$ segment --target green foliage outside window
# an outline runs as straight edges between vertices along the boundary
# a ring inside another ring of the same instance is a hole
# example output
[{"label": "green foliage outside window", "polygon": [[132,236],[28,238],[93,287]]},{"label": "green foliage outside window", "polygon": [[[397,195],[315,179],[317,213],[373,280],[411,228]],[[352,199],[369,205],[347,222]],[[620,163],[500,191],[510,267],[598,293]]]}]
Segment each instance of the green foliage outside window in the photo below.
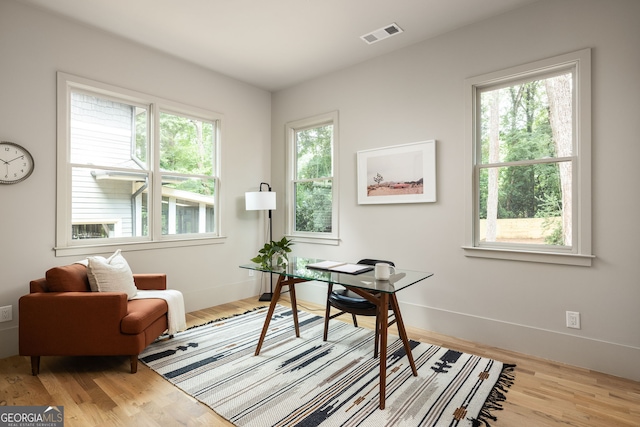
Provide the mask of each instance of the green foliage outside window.
[{"label": "green foliage outside window", "polygon": [[[215,191],[215,180],[206,178],[214,174],[214,153],[215,123],[167,113],[160,113],[160,168],[164,187],[204,196],[213,196]],[[176,234],[195,233],[199,230],[197,221],[198,209],[197,203],[182,200],[177,206],[176,219]],[[136,114],[136,138],[135,157],[142,162],[146,162],[147,157],[147,113],[144,109]],[[169,234],[168,214],[168,198],[164,197],[162,211],[162,234]],[[206,232],[213,232],[213,206],[206,209],[207,221]],[[143,211],[143,227],[148,227],[147,212]],[[195,175],[189,177],[182,175]]]},{"label": "green foliage outside window", "polygon": [[[491,169],[497,169],[497,219],[524,218],[547,218],[544,225],[554,230],[545,240],[545,244],[562,244],[562,223],[552,219],[562,216],[562,191],[558,163],[517,164],[517,162],[538,159],[558,158],[549,115],[549,101],[545,88],[544,79],[493,90],[482,93],[481,130],[482,139],[481,148],[482,164],[510,163],[508,165],[484,168],[480,170],[479,181],[479,215],[481,219],[487,219],[487,203],[490,192],[489,176]],[[499,159],[490,159],[491,129],[491,108],[499,112]],[[499,106],[492,105],[494,95],[499,101]]]},{"label": "green foliage outside window", "polygon": [[162,170],[191,174],[208,175],[213,175],[213,142],[214,124],[212,123],[166,113],[160,113],[160,149],[161,153],[160,160],[160,166]]},{"label": "green foliage outside window", "polygon": [[333,140],[333,124],[296,131],[296,161],[297,159],[295,190],[296,201],[295,224],[295,231],[328,233],[332,231],[332,188],[333,182],[332,178],[333,172],[332,158]]},{"label": "green foliage outside window", "polygon": [[[209,176],[213,175],[213,152],[214,124],[212,123],[166,113],[160,113],[160,167],[162,172],[175,172],[183,174],[205,175]],[[173,188],[205,195],[213,195],[214,188],[212,183],[205,180],[193,179],[178,183],[164,184]]]}]

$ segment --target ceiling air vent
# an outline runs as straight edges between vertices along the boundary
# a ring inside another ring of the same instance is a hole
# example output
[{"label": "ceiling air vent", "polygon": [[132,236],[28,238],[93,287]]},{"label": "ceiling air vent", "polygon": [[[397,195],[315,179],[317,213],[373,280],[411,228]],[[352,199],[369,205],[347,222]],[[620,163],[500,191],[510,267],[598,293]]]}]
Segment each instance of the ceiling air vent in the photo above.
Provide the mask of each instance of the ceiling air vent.
[{"label": "ceiling air vent", "polygon": [[402,33],[403,31],[397,24],[393,23],[391,24],[362,36],[360,38],[369,44],[372,44],[379,41],[398,34]]}]

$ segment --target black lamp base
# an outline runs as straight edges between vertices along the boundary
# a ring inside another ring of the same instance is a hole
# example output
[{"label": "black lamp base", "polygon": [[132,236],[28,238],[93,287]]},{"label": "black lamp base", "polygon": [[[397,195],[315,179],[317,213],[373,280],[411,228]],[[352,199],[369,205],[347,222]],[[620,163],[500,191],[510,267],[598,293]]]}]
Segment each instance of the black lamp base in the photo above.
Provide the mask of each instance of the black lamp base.
[{"label": "black lamp base", "polygon": [[272,299],[272,293],[264,293],[259,299],[259,301],[271,301]]}]

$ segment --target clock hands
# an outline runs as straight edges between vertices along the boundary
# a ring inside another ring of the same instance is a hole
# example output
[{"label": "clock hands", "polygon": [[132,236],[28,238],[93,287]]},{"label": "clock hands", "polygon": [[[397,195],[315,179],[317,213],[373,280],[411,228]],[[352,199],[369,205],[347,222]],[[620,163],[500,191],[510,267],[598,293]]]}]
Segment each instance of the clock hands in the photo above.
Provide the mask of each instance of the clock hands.
[{"label": "clock hands", "polygon": [[7,177],[9,170],[10,163],[21,158],[24,159],[24,155],[21,155],[11,160],[5,161],[7,160],[1,159],[0,159],[4,164],[6,167],[6,173],[5,177]]},{"label": "clock hands", "polygon": [[18,159],[23,158],[24,158],[24,155],[21,155],[11,160],[7,161],[1,160],[6,164],[8,164]]}]

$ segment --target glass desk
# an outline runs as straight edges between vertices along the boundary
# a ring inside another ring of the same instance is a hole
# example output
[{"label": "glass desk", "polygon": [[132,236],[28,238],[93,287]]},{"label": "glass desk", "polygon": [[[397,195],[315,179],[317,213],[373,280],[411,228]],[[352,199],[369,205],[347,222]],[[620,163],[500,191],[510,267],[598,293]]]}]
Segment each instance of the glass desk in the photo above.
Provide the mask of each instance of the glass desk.
[{"label": "glass desk", "polygon": [[[265,269],[256,264],[243,264],[239,267],[279,275],[278,280],[273,292],[271,301],[257,346],[255,355],[259,354],[269,327],[270,322],[283,287],[289,287],[296,337],[300,337],[298,322],[295,284],[310,281],[319,281],[328,283],[330,293],[333,285],[340,285],[361,296],[377,306],[377,320],[380,350],[379,354],[380,362],[380,409],[385,409],[386,389],[386,370],[388,323],[389,307],[393,310],[399,334],[403,342],[406,354],[414,375],[417,376],[417,371],[400,311],[396,295],[399,291],[431,277],[434,273],[396,269],[387,281],[376,280],[373,271],[356,274],[339,273],[324,270],[308,269],[306,265],[323,261],[311,258],[292,257],[286,267],[282,268]],[[329,319],[329,306],[325,317],[325,324]]]}]

